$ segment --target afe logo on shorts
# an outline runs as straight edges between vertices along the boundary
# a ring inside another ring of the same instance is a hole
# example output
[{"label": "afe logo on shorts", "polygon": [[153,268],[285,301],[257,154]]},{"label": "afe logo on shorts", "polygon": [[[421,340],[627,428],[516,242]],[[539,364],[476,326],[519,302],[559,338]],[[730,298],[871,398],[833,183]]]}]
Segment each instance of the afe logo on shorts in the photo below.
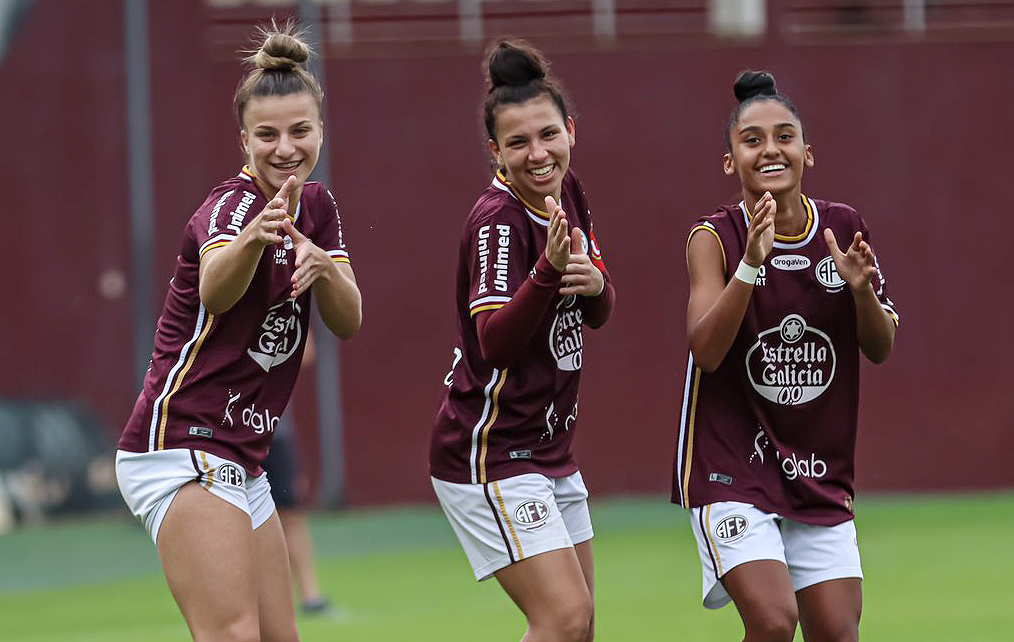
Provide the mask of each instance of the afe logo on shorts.
[{"label": "afe logo on shorts", "polygon": [[238,466],[230,464],[222,464],[214,472],[215,479],[223,483],[235,486],[242,487],[244,482],[242,473]]},{"label": "afe logo on shorts", "polygon": [[539,500],[529,500],[518,507],[515,511],[515,517],[517,521],[530,529],[538,527],[545,523],[549,515],[549,510],[546,504]]},{"label": "afe logo on shorts", "polygon": [[748,522],[746,518],[740,515],[733,515],[722,520],[715,528],[715,533],[718,538],[726,543],[730,543],[742,538],[748,527]]}]

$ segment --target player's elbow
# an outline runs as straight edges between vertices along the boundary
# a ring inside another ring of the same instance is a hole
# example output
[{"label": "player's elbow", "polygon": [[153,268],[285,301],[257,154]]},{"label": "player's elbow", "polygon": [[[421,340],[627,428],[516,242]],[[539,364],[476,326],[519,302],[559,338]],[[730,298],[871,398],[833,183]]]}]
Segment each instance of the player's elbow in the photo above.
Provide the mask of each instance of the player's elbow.
[{"label": "player's elbow", "polygon": [[210,314],[219,315],[228,311],[236,302],[229,299],[218,292],[215,292],[213,288],[207,285],[202,281],[199,286],[199,298],[201,303]]}]

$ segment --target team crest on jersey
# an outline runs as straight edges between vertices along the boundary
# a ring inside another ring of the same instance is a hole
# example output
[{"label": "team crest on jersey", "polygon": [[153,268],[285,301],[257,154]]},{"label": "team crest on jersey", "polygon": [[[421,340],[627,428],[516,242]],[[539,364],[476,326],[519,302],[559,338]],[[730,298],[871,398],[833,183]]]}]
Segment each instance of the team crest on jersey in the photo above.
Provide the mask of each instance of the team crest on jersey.
[{"label": "team crest on jersey", "polygon": [[260,327],[261,333],[258,338],[255,346],[247,350],[248,355],[266,372],[289,359],[300,345],[302,338],[302,331],[299,316],[301,308],[295,299],[290,298],[275,306],[270,309]]},{"label": "team crest on jersey", "polygon": [[583,340],[582,327],[583,317],[576,295],[567,295],[560,300],[556,307],[556,315],[550,328],[549,335],[549,344],[550,352],[556,360],[558,368],[565,371],[576,371],[581,369]]},{"label": "team crest on jersey", "polygon": [[817,398],[829,387],[835,373],[836,357],[834,347],[829,337],[823,332],[807,325],[805,319],[797,314],[788,314],[777,327],[759,333],[757,341],[747,353],[745,363],[749,380],[756,392],[769,401],[782,405],[795,405],[805,403]]},{"label": "team crest on jersey", "polygon": [[827,256],[818,263],[815,269],[815,275],[818,281],[830,292],[836,292],[841,290],[846,283],[840,276],[837,271],[833,258],[831,256]]}]

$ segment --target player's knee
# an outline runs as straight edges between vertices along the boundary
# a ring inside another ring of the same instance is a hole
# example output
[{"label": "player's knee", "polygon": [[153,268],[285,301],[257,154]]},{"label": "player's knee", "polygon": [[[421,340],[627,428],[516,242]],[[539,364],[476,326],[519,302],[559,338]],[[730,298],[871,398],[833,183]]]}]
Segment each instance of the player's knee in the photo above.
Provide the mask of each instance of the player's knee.
[{"label": "player's knee", "polygon": [[795,617],[790,613],[772,613],[757,621],[751,623],[747,630],[745,639],[751,642],[791,642],[794,637],[797,622]]},{"label": "player's knee", "polygon": [[[210,642],[261,642],[259,623],[257,616],[255,614],[251,616],[244,616],[238,617],[223,625],[216,631],[208,635],[202,636],[203,640]],[[196,635],[194,639],[198,639]]]},{"label": "player's knee", "polygon": [[559,611],[554,618],[554,627],[557,638],[569,642],[587,642],[592,632],[593,605],[588,601],[573,604]]}]

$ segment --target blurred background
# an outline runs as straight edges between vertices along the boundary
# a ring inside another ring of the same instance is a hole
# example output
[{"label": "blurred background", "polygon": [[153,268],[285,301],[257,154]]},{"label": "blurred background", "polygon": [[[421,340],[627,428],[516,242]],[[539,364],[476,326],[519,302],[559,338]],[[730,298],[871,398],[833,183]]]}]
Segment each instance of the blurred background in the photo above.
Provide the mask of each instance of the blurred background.
[{"label": "blurred background", "polygon": [[112,470],[114,444],[136,397],[185,223],[213,186],[236,173],[243,163],[231,101],[255,24],[293,16],[309,29],[325,91],[325,157],[318,171],[338,200],[365,308],[362,330],[341,346],[318,332],[317,365],[293,398],[305,485],[316,506],[329,510],[434,503],[426,464],[430,427],[455,342],[454,277],[457,244],[463,219],[491,176],[479,106],[484,94],[480,65],[484,45],[498,36],[524,36],[546,52],[572,100],[578,128],[572,162],[588,192],[602,249],[618,291],[611,323],[588,335],[577,454],[593,497],[650,496],[665,509],[685,367],[685,235],[695,217],[738,199],[738,182],[720,171],[734,78],[743,68],[769,69],[800,111],[817,164],[804,178],[805,194],[851,204],[865,216],[902,323],[887,364],[863,371],[857,470],[859,496],[888,493],[977,493],[1014,489],[1014,397],[1010,250],[1014,227],[1002,210],[1009,196],[1014,124],[1014,2],[981,0],[0,0],[0,119],[8,123],[0,159],[7,245],[0,285],[5,300],[0,318],[0,533],[63,514],[123,513]]}]

